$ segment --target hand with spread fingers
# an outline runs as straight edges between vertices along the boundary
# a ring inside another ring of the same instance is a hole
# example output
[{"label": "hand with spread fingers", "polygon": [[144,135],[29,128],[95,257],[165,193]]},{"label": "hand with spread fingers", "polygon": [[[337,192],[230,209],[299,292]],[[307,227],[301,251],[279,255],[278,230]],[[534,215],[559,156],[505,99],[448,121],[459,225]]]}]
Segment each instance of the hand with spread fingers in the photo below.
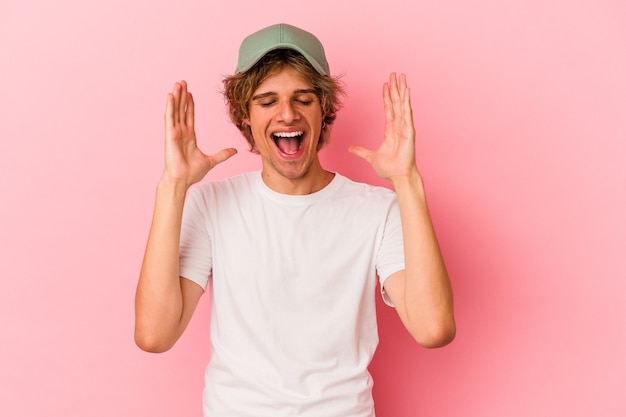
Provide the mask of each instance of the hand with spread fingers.
[{"label": "hand with spread fingers", "polygon": [[186,81],[175,84],[172,92],[168,94],[165,115],[165,166],[164,179],[179,182],[189,186],[202,180],[209,170],[238,152],[233,148],[226,148],[213,155],[206,155],[197,147],[194,123],[194,103],[192,94],[188,91]]},{"label": "hand with spread fingers", "polygon": [[372,150],[356,145],[350,147],[349,151],[367,161],[379,176],[392,181],[397,178],[408,177],[418,173],[415,163],[415,131],[410,100],[410,90],[407,84],[405,75],[401,73],[398,78],[395,73],[391,73],[389,80],[383,87],[383,95],[385,118],[384,140],[377,150]]}]

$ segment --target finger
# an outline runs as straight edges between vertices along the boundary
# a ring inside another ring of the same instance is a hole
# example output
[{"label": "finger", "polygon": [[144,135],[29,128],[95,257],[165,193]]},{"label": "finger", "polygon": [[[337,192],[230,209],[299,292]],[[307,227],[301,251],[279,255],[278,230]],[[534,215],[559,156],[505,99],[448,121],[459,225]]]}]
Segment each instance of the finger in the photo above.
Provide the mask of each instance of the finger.
[{"label": "finger", "polygon": [[384,110],[386,121],[390,121],[394,119],[394,114],[393,105],[391,100],[389,88],[389,84],[385,83],[383,86],[383,94]]},{"label": "finger", "polygon": [[173,99],[172,106],[173,104],[172,112],[173,110],[173,126],[175,126],[179,124],[180,120],[179,114],[180,102],[180,96],[181,86],[179,83],[175,83],[172,91]]},{"label": "finger", "polygon": [[405,96],[407,87],[406,78],[405,74],[400,74],[398,77],[398,82],[399,98],[401,106],[404,107],[405,101]]},{"label": "finger", "polygon": [[361,146],[357,145],[353,145],[348,148],[348,151],[354,155],[359,157],[369,162],[370,156],[372,152],[372,151]]},{"label": "finger", "polygon": [[405,120],[408,122],[413,123],[412,110],[412,106],[410,98],[410,88],[406,87],[403,100],[404,114]]},{"label": "finger", "polygon": [[182,80],[180,84],[181,86],[180,98],[180,102],[178,110],[180,123],[186,123],[186,112],[188,100],[188,94],[186,81]]},{"label": "finger", "polygon": [[412,111],[412,107],[410,99],[410,89],[407,82],[406,75],[402,73],[399,78],[399,83],[402,99],[402,110],[404,121],[411,124],[413,123],[412,116],[413,112]]},{"label": "finger", "polygon": [[398,87],[400,91],[401,95],[403,95],[403,93],[406,89],[408,85],[407,84],[406,75],[403,73],[398,76]]},{"label": "finger", "polygon": [[226,148],[213,155],[209,157],[211,160],[214,166],[218,164],[223,162],[233,156],[238,152],[235,148]]},{"label": "finger", "polygon": [[391,88],[396,89],[397,89],[397,77],[395,72],[391,72],[389,78],[389,83]]},{"label": "finger", "polygon": [[168,93],[166,101],[165,120],[165,127],[167,133],[173,128],[174,122],[174,96],[172,93]]},{"label": "finger", "polygon": [[185,122],[187,126],[193,130],[194,128],[194,102],[192,94],[190,92],[188,93],[187,102],[186,118]]},{"label": "finger", "polygon": [[400,116],[402,109],[401,107],[402,103],[398,86],[397,78],[395,73],[391,73],[390,76],[389,86],[390,92],[391,101],[393,105],[394,112],[394,116]]}]

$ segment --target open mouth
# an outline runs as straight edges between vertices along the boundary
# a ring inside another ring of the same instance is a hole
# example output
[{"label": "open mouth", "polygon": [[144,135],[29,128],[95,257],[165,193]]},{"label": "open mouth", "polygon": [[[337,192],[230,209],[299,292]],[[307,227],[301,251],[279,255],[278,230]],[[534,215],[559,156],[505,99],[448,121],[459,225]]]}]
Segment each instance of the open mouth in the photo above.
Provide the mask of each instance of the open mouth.
[{"label": "open mouth", "polygon": [[290,155],[295,155],[301,148],[303,143],[304,133],[305,132],[299,131],[295,132],[278,132],[271,135],[275,143],[278,148],[283,154]]}]

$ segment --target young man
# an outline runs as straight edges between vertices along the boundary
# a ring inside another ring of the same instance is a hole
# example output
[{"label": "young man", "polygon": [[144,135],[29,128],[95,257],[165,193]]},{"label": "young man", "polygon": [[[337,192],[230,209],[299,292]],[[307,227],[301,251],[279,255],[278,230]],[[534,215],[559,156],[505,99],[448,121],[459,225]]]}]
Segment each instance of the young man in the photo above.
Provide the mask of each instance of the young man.
[{"label": "young man", "polygon": [[354,182],[321,166],[318,156],[336,116],[341,88],[331,76],[321,43],[311,33],[280,23],[254,33],[242,41],[236,73],[223,81],[232,120],[262,159],[262,170],[189,188],[203,179],[207,172],[237,152],[229,148],[209,156],[198,150],[194,129],[194,102],[185,82],[177,83],[167,99],[165,119],[166,165],[157,190],[155,210],[136,296],[136,342],[144,351],[161,352],[170,348],[182,334],[205,288],[212,288],[211,338],[212,357],[205,373],[204,412],[207,417],[248,416],[373,417],[372,380],[367,370],[378,341],[375,312],[375,290],[378,275],[386,302],[395,307],[403,324],[420,345],[437,348],[451,342],[455,333],[451,287],[428,212],[422,180],[415,164],[413,119],[406,78],[392,73],[383,87],[385,124],[384,138],[378,151],[352,145],[350,152],[365,159],[380,176],[389,180],[395,191]]}]

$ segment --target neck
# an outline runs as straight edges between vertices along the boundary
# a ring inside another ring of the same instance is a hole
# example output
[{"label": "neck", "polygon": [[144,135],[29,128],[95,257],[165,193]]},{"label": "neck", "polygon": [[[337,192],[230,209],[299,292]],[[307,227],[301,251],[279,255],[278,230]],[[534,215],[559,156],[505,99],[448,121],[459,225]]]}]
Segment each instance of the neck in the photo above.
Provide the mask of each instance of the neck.
[{"label": "neck", "polygon": [[290,178],[279,173],[273,170],[263,169],[262,174],[262,179],[267,186],[274,191],[282,194],[293,195],[306,195],[314,193],[326,187],[332,180],[335,174],[331,172],[324,170],[319,163],[312,165],[305,174],[294,178]]}]

